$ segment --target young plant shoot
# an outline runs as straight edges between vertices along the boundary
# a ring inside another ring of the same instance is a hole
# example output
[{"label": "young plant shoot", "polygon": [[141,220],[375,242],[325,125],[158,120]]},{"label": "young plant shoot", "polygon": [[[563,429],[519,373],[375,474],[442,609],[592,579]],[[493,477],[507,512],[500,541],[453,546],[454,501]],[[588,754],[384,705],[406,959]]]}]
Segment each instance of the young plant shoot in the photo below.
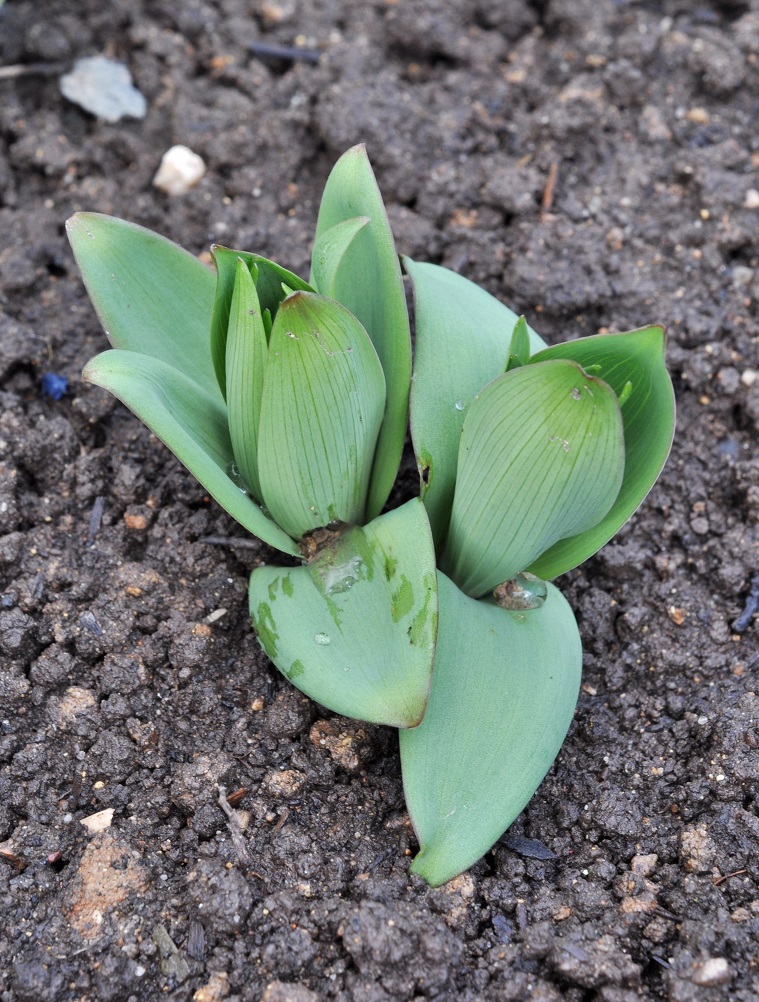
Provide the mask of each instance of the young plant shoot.
[{"label": "young plant shoot", "polygon": [[[413,375],[410,330],[400,266],[382,200],[363,145],[341,156],[328,180],[319,212],[309,281],[255,253],[212,247],[216,275],[180,247],[136,225],[98,214],[77,213],[67,230],[83,279],[112,347],[86,364],[84,378],[111,391],[144,422],[241,526],[286,557],[255,569],[249,581],[250,614],[261,645],[276,666],[297,688],[335,712],[399,728],[404,791],[421,849],[411,868],[434,886],[451,879],[486,853],[526,805],[558,753],[572,718],[580,684],[581,644],[572,609],[550,581],[595,553],[638,508],[664,465],[674,431],[674,406],[661,327],[594,336],[549,347],[523,321],[485,291],[440,266],[403,260],[414,291],[416,338]],[[409,417],[420,478],[420,495],[385,511],[399,469]]]}]

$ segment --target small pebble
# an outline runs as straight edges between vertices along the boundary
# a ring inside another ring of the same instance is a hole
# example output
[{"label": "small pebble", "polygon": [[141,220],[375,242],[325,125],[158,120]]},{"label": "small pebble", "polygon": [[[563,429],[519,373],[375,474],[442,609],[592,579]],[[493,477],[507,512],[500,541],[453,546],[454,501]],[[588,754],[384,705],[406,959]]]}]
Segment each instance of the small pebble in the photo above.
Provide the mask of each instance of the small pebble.
[{"label": "small pebble", "polygon": [[289,798],[296,796],[301,790],[306,781],[306,775],[296,770],[271,771],[263,780],[263,785],[268,792],[275,796]]},{"label": "small pebble", "polygon": [[68,389],[68,378],[54,373],[45,373],[41,379],[41,388],[43,395],[47,396],[56,401],[61,399]]},{"label": "small pebble", "polygon": [[146,99],[133,85],[131,75],[125,64],[100,56],[78,59],[72,71],[60,78],[60,89],[63,96],[98,118],[111,123],[117,122],[124,117],[143,118],[146,112]]},{"label": "small pebble", "polygon": [[671,132],[659,108],[655,105],[649,104],[644,107],[641,113],[639,126],[642,134],[648,140],[653,142],[670,140],[672,136]]},{"label": "small pebble", "polygon": [[749,209],[755,209],[759,208],[759,191],[753,188],[747,190],[744,201],[744,206]]},{"label": "small pebble", "polygon": [[686,870],[691,873],[708,873],[713,863],[716,853],[716,848],[708,832],[707,828],[703,825],[695,825],[680,832],[680,856]]},{"label": "small pebble", "polygon": [[206,166],[201,157],[184,145],[175,145],[165,152],[162,158],[160,166],[153,179],[153,186],[171,196],[179,196],[186,193],[199,182],[206,172]]},{"label": "small pebble", "polygon": [[694,984],[704,987],[710,987],[728,983],[732,978],[732,974],[728,962],[723,958],[710,958],[702,964],[696,967],[692,980]]},{"label": "small pebble", "polygon": [[143,530],[147,527],[148,523],[147,519],[144,515],[125,513],[123,518],[126,528],[132,531],[138,531]]},{"label": "small pebble", "polygon": [[80,820],[80,824],[84,826],[91,834],[96,834],[110,827],[112,823],[114,812],[114,808],[107,808]]},{"label": "small pebble", "polygon": [[754,276],[754,269],[741,265],[733,266],[732,273],[732,283],[736,286],[744,286],[749,284],[752,280]]},{"label": "small pebble", "polygon": [[658,855],[654,853],[650,854],[641,854],[633,856],[630,862],[630,867],[632,872],[643,877],[649,877],[654,870],[658,862]]}]

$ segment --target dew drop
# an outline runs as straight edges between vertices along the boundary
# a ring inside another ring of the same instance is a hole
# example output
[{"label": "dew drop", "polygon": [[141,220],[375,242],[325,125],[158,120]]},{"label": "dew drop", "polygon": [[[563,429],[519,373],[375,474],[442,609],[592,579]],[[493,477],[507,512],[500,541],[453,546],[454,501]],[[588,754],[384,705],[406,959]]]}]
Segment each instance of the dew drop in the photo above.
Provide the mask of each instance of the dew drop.
[{"label": "dew drop", "polygon": [[243,494],[247,495],[249,493],[238,468],[235,462],[231,461],[226,468],[227,475]]},{"label": "dew drop", "polygon": [[360,557],[356,555],[345,563],[329,567],[323,574],[323,579],[326,592],[330,596],[347,592],[361,579],[364,566]]},{"label": "dew drop", "polygon": [[573,387],[570,394],[572,398],[579,401],[581,398],[581,392],[579,388]]},{"label": "dew drop", "polygon": [[314,638],[316,643],[321,646],[326,646],[330,644],[331,640],[328,634],[324,633],[317,633]]},{"label": "dew drop", "polygon": [[458,400],[455,404],[455,409],[459,411],[463,411],[466,407],[466,403],[462,400]]}]

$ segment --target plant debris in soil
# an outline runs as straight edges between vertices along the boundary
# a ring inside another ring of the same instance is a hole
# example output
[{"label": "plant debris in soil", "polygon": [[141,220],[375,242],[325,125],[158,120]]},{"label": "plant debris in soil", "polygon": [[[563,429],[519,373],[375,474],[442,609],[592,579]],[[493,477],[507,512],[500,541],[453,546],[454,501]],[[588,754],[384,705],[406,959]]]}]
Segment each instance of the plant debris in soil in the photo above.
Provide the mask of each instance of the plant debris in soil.
[{"label": "plant debris in soil", "polygon": [[[759,569],[759,154],[756,97],[759,86],[759,7],[755,0],[645,3],[586,0],[398,0],[381,3],[216,0],[47,3],[11,0],[0,8],[0,746],[0,999],[4,1002],[156,999],[383,1002],[398,999],[579,1002],[754,1000],[759,996],[759,705],[756,613],[741,615]],[[415,840],[405,809],[393,732],[331,716],[289,687],[260,652],[246,614],[246,575],[270,554],[240,531],[144,427],[104,392],[81,382],[81,365],[106,344],[65,244],[62,222],[77,209],[131,218],[204,255],[212,241],[250,248],[305,274],[321,188],[337,155],[361,140],[368,144],[401,252],[457,269],[511,305],[549,340],[664,323],[681,417],[671,460],[640,512],[614,541],[562,583],[582,626],[585,682],[570,735],[553,769],[508,836],[469,872],[435,891],[408,875]],[[57,76],[36,71],[101,53],[126,64],[148,105],[144,120],[98,121],[61,98]],[[171,199],[150,184],[163,154],[175,142],[202,156],[208,172],[187,194]],[[47,371],[69,381],[60,400],[39,390]]]}]

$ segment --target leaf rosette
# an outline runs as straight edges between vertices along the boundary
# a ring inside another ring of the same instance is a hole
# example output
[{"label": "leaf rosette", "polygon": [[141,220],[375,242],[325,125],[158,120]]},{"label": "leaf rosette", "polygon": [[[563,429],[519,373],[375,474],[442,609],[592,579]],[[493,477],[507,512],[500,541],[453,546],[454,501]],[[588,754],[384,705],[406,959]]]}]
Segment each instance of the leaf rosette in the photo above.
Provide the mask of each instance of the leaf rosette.
[{"label": "leaf rosette", "polygon": [[[570,725],[580,681],[581,645],[573,613],[551,580],[581,563],[611,538],[643,501],[664,464],[674,433],[674,404],[661,327],[583,338],[549,347],[525,321],[472,282],[439,266],[403,259],[414,293],[416,332],[413,379],[410,328],[400,267],[382,199],[362,145],[342,156],[328,178],[319,213],[308,281],[261,255],[214,245],[215,274],[172,242],[133,224],[91,213],[78,213],[68,223],[69,237],[91,299],[112,346],[85,366],[85,378],[111,391],[151,429],[241,526],[283,555],[279,563],[255,567],[249,582],[249,611],[263,649],[293,685],[336,712],[401,728],[401,759],[407,804],[421,847],[412,869],[434,885],[450,879],[484,854],[524,807],[551,766]],[[409,416],[421,495],[384,512],[398,472]]]}]

